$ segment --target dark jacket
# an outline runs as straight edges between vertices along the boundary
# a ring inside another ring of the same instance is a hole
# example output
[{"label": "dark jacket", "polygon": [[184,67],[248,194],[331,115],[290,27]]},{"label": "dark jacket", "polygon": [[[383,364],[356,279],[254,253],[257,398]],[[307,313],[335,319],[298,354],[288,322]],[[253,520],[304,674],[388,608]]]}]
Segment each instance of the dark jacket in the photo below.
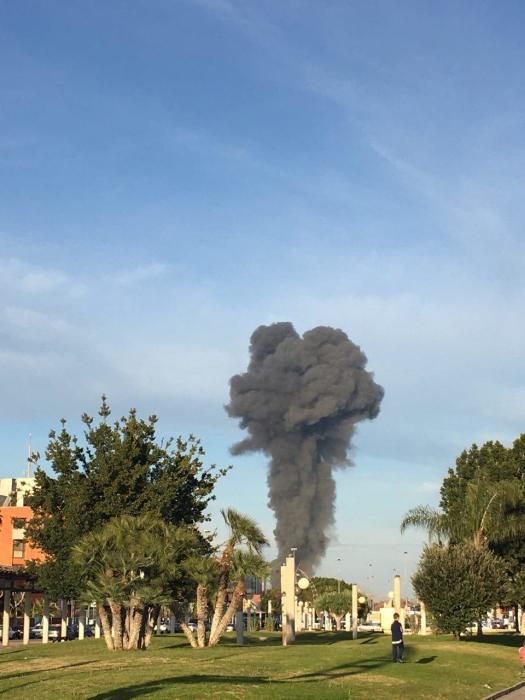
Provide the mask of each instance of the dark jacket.
[{"label": "dark jacket", "polygon": [[392,643],[399,643],[403,641],[403,631],[401,623],[397,619],[392,623],[391,627],[392,639]]}]

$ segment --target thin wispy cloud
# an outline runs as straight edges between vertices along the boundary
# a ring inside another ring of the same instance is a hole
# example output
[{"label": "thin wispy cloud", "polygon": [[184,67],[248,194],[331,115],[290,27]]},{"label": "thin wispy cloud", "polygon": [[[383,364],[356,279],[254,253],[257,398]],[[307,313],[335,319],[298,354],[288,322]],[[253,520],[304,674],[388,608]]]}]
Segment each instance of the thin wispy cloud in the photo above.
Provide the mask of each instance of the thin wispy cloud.
[{"label": "thin wispy cloud", "polygon": [[107,276],[107,279],[114,284],[125,287],[142,283],[149,280],[160,278],[166,274],[168,267],[165,263],[154,263],[146,265],[140,265],[131,269],[117,271]]}]

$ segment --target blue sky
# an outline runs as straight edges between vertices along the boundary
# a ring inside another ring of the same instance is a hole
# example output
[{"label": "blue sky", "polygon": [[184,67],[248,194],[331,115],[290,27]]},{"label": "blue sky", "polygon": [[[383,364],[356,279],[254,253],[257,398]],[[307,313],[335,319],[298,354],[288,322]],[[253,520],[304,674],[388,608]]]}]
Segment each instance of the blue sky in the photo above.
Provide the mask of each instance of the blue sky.
[{"label": "blue sky", "polygon": [[338,473],[337,525],[321,574],[339,574],[377,593],[389,590],[392,573],[413,570],[424,538],[421,532],[399,535],[399,521],[408,508],[419,503],[437,503],[439,483],[463,447],[493,438],[509,443],[522,432],[525,418],[523,234],[525,151],[522,29],[525,11],[521,2],[344,2],[199,0],[90,2],[30,1],[2,4],[0,28],[0,475],[22,473],[28,433],[42,452],[48,431],[64,415],[77,430],[82,411],[96,412],[99,394],[106,392],[117,415],[131,406],[160,415],[160,434],[196,433],[202,438],[211,461],[235,467],[218,488],[213,514],[227,504],[252,513],[270,534],[274,520],[267,506],[265,456],[229,457],[228,448],[241,434],[225,413],[229,376],[246,368],[249,335],[260,324],[289,319],[302,332],[318,324],[338,326],[363,348],[385,394],[380,416],[358,430],[353,451],[354,468]]}]

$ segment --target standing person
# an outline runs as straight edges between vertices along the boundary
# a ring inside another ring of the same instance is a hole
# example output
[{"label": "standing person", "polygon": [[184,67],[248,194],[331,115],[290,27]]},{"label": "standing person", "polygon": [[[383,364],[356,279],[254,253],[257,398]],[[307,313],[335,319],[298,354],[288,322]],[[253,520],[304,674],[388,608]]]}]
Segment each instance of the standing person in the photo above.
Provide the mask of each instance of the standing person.
[{"label": "standing person", "polygon": [[392,642],[392,658],[393,662],[404,663],[403,658],[404,647],[403,638],[403,629],[401,624],[399,621],[399,614],[394,612],[394,620],[391,626]]},{"label": "standing person", "polygon": [[525,637],[524,640],[523,644],[519,649],[519,654],[522,666],[522,674],[525,674]]}]

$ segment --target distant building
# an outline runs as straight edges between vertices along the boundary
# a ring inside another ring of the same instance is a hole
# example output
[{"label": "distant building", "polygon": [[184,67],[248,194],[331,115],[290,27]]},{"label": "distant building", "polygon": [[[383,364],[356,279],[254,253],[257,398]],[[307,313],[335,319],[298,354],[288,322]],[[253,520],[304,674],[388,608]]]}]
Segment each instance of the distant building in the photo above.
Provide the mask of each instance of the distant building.
[{"label": "distant building", "polygon": [[44,555],[40,550],[31,546],[25,535],[25,522],[32,518],[32,509],[25,504],[25,499],[32,489],[35,481],[34,477],[21,477],[19,478],[0,478],[0,566],[22,566],[31,559],[44,560]]}]

